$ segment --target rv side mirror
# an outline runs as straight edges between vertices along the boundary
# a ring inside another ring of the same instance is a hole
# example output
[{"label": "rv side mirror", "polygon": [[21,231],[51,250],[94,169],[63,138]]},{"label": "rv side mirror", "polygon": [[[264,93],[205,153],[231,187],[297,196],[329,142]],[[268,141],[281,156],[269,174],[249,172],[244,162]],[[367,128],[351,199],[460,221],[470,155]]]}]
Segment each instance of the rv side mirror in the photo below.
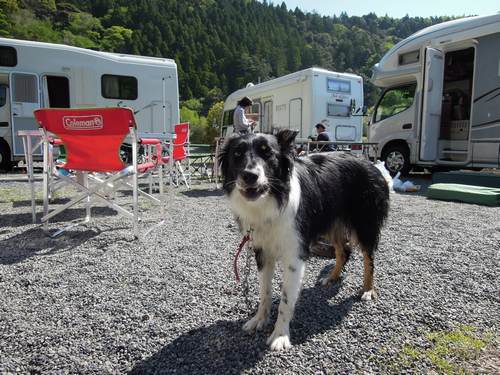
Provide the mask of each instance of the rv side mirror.
[{"label": "rv side mirror", "polygon": [[363,116],[367,116],[368,107],[365,105],[362,107],[362,114]]}]

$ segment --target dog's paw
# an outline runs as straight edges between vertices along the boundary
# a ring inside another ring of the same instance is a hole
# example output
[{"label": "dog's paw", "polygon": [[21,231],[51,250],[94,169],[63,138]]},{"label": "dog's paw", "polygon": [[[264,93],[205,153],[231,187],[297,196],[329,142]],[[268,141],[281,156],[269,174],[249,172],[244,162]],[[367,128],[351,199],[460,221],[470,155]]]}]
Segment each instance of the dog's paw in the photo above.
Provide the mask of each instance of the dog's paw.
[{"label": "dog's paw", "polygon": [[247,332],[251,332],[261,330],[267,324],[268,320],[267,318],[258,314],[256,314],[253,318],[246,322],[243,326],[243,330]]},{"label": "dog's paw", "polygon": [[267,343],[273,351],[282,351],[291,348],[290,338],[289,335],[282,332],[278,332],[274,330],[273,334],[268,338]]},{"label": "dog's paw", "polygon": [[340,278],[334,279],[329,275],[319,279],[319,281],[322,286],[329,286],[334,284],[340,281]]},{"label": "dog's paw", "polygon": [[329,277],[331,276],[328,276],[321,278],[319,281],[322,286],[328,286],[332,284],[333,282],[333,280]]},{"label": "dog's paw", "polygon": [[377,294],[374,289],[372,289],[368,291],[364,291],[361,297],[361,300],[367,301],[376,299],[377,298]]}]

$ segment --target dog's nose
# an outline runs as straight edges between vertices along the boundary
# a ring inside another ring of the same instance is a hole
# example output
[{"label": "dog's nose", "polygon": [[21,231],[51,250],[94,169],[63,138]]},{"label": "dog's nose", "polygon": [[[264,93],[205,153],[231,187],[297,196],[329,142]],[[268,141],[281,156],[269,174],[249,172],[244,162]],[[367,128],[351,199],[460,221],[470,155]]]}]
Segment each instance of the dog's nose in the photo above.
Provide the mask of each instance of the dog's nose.
[{"label": "dog's nose", "polygon": [[243,180],[245,183],[250,185],[255,183],[257,181],[258,177],[258,176],[256,173],[246,170],[242,172],[241,176]]}]

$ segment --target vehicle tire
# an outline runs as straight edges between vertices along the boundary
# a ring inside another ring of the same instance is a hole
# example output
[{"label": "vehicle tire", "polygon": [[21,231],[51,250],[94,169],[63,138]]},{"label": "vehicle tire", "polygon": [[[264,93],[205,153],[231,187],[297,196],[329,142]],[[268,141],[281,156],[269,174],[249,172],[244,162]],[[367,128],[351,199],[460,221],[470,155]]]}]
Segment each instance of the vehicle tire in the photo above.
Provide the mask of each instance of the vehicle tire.
[{"label": "vehicle tire", "polygon": [[409,157],[409,151],[405,146],[398,144],[387,146],[387,148],[384,151],[382,158],[385,164],[386,169],[390,172],[391,176],[395,176],[399,171],[403,177],[410,172],[411,168]]},{"label": "vehicle tire", "polygon": [[11,161],[11,153],[9,145],[2,139],[0,139],[0,170],[4,171],[9,172],[12,170],[13,165]]}]

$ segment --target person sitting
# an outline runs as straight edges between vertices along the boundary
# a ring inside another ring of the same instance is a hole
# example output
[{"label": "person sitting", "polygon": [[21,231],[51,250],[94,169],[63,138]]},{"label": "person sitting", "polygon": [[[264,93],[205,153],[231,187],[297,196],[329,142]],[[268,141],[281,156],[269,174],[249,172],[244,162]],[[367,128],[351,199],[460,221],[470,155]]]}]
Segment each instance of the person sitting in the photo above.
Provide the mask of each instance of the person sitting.
[{"label": "person sitting", "polygon": [[[315,126],[317,133],[316,141],[330,141],[330,139],[325,127],[322,123],[319,123],[315,125]],[[317,145],[317,151],[322,152],[326,152],[335,151],[335,149],[332,144],[321,144]]]},{"label": "person sitting", "polygon": [[255,121],[246,117],[245,113],[245,109],[252,106],[252,100],[245,96],[237,102],[237,106],[234,112],[233,116],[233,120],[234,130],[240,134],[247,134],[251,132],[255,123]]}]

